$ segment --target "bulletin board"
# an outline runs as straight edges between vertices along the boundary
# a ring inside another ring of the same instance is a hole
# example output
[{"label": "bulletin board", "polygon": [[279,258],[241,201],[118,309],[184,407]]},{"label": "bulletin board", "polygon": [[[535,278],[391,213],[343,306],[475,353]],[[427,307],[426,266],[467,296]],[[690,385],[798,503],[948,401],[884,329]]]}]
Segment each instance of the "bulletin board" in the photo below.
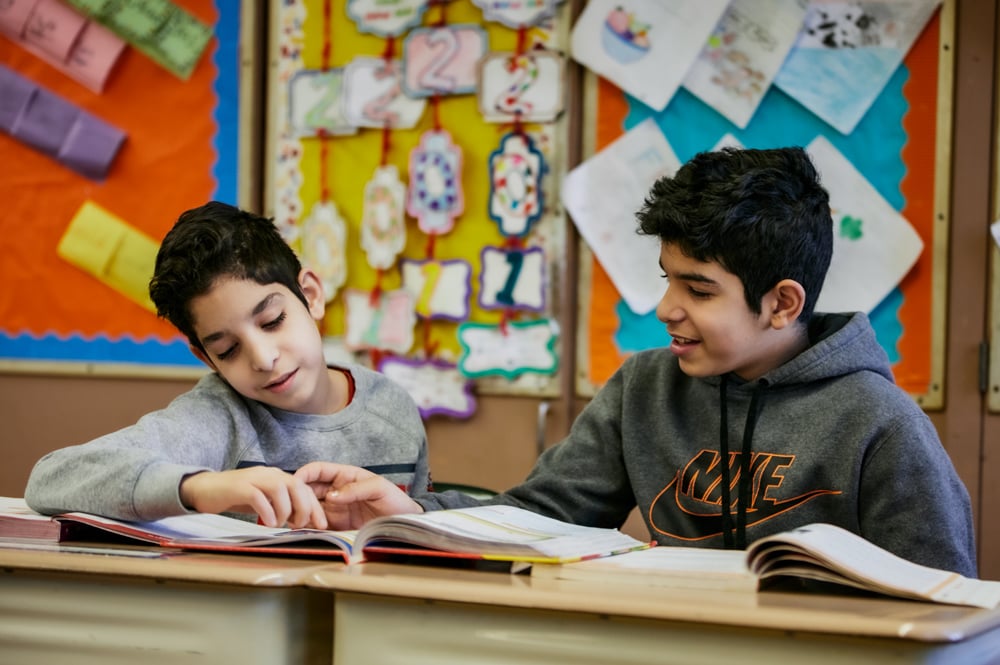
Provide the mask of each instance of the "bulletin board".
[{"label": "bulletin board", "polygon": [[[186,77],[163,66],[136,39],[126,40],[100,91],[83,85],[50,59],[42,58],[9,35],[0,34],[0,64],[33,84],[125,133],[125,139],[103,177],[88,177],[10,133],[0,132],[0,200],[4,200],[0,223],[0,371],[13,372],[158,377],[195,377],[204,371],[177,330],[115,286],[61,257],[57,250],[75,216],[86,205],[95,205],[124,223],[146,259],[182,212],[212,199],[246,205],[250,167],[245,144],[251,109],[240,103],[240,95],[248,92],[239,79],[253,56],[253,14],[244,14],[239,0],[177,0],[173,2],[129,2],[130,15],[138,21],[158,19],[179,9],[201,22],[201,54]],[[144,293],[152,265],[144,262],[128,277],[134,290]],[[139,255],[122,244],[109,253],[107,261],[129,261]],[[54,0],[46,8],[72,21],[75,8],[69,3],[53,8]]]},{"label": "bulletin board", "polygon": [[[728,132],[749,149],[808,144],[815,136],[825,136],[913,226],[925,245],[916,263],[895,290],[869,314],[879,342],[887,352],[896,381],[926,410],[943,408],[944,353],[946,316],[953,36],[955,3],[948,0],[937,10],[886,87],[853,132],[845,136],[811,114],[772,85],[752,120],[742,131],[682,88],[661,113],[653,112],[601,78],[591,75],[587,83],[585,154],[592,155],[639,122],[653,117],[682,162],[712,147]],[[670,343],[663,324],[656,320],[655,312],[639,317],[625,305],[608,276],[586,246],[582,244],[576,387],[579,395],[590,396],[609,378],[630,353]]]},{"label": "bulletin board", "polygon": [[[480,3],[469,0],[376,3],[341,0],[294,0],[272,4],[270,35],[271,69],[268,75],[269,112],[264,208],[301,256],[308,255],[310,241],[304,237],[304,228],[318,203],[332,202],[347,228],[342,242],[346,247],[346,275],[328,303],[322,327],[328,357],[377,367],[386,356],[456,365],[463,351],[457,335],[460,325],[511,326],[543,324],[552,332],[554,365],[549,370],[472,377],[475,393],[553,395],[560,393],[560,333],[558,326],[566,241],[566,221],[559,205],[559,183],[565,170],[567,115],[564,111],[550,121],[521,123],[485,119],[475,91],[430,97],[414,127],[363,127],[344,133],[300,132],[291,118],[298,117],[290,87],[302,72],[342,71],[358,59],[402,59],[406,52],[406,40],[419,30],[441,25],[460,26],[484,32],[488,54],[531,51],[562,55],[568,34],[567,7],[554,1],[533,5],[553,5],[553,13],[528,27],[512,27],[486,17]],[[520,246],[544,255],[543,305],[535,311],[505,311],[481,306],[483,248],[503,246],[508,240],[488,213],[491,190],[490,162],[504,138],[519,132],[527,133],[545,165],[541,185],[543,209]],[[408,211],[405,221],[405,244],[393,265],[382,269],[371,265],[360,240],[366,187],[378,166],[395,165],[401,181],[408,184],[412,154],[426,132],[443,128],[462,152],[460,175],[465,207],[448,232],[428,235]],[[467,314],[452,320],[428,317],[400,323],[396,330],[413,328],[413,342],[408,349],[359,348],[349,343],[347,293],[387,294],[402,288],[402,261],[466,261],[471,267]],[[418,6],[419,20],[400,34],[386,36],[363,31],[350,14],[370,6],[403,12]]]}]

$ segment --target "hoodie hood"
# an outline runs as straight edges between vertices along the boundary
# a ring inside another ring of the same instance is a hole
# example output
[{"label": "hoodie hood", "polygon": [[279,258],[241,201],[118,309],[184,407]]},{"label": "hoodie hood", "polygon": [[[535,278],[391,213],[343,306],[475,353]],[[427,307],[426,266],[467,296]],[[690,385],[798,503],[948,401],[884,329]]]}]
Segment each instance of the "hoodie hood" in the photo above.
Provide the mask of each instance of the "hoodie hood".
[{"label": "hoodie hood", "polygon": [[[746,515],[749,502],[753,434],[768,391],[830,379],[861,371],[871,371],[889,380],[893,379],[887,355],[878,343],[865,313],[815,314],[809,325],[809,347],[791,360],[749,383],[732,374],[704,378],[706,382],[718,385],[720,416],[719,450],[722,461],[722,521],[725,548],[746,548]],[[738,448],[740,465],[736,477],[736,516],[731,515],[733,472],[728,463],[731,447],[728,434],[728,397],[730,389],[750,391],[751,395],[742,437]]]}]

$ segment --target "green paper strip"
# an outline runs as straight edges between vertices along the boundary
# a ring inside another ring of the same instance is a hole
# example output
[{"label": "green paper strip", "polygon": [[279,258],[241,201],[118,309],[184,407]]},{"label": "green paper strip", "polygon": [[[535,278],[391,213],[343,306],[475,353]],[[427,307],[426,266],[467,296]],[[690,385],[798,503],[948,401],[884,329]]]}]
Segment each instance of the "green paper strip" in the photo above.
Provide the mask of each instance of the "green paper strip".
[{"label": "green paper strip", "polygon": [[111,30],[134,47],[183,80],[188,80],[213,35],[213,28],[169,0],[67,0],[76,9]]}]

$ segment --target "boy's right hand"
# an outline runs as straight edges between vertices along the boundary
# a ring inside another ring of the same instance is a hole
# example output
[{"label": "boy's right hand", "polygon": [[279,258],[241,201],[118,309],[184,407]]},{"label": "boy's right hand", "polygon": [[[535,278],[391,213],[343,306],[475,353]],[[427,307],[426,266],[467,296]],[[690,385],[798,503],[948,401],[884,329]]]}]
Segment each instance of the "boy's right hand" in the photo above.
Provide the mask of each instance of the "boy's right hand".
[{"label": "boy's right hand", "polygon": [[313,489],[315,496],[321,499],[329,528],[338,530],[357,529],[373,518],[385,515],[423,512],[423,508],[409,497],[403,490],[384,477],[359,467],[328,462],[311,462],[298,469],[294,475]]},{"label": "boy's right hand", "polygon": [[195,511],[207,513],[235,512],[256,513],[264,525],[271,527],[280,527],[286,524],[295,529],[311,524],[317,528],[326,528],[327,524],[324,511],[311,487],[294,476],[274,467],[258,466],[247,468],[217,472],[205,471],[189,475],[182,480],[180,486],[180,498],[184,505]]}]

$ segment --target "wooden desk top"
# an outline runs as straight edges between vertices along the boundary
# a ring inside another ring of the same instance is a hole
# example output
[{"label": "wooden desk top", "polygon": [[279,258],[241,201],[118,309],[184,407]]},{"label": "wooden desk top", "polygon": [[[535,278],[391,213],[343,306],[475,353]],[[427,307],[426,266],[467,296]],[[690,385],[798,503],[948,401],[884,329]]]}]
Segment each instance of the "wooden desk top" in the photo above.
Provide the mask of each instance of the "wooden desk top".
[{"label": "wooden desk top", "polygon": [[900,600],[795,592],[766,591],[753,593],[596,584],[446,567],[372,562],[353,566],[317,560],[262,556],[191,553],[159,548],[127,548],[143,556],[9,549],[0,544],[0,569],[109,576],[272,587],[304,586],[331,591],[515,608],[546,610],[741,627],[904,639],[926,642],[957,642],[1000,626],[1000,611]]},{"label": "wooden desk top", "polygon": [[529,576],[436,567],[379,563],[367,563],[335,570],[320,568],[312,572],[308,584],[333,590],[431,600],[599,614],[626,617],[772,629],[896,638],[930,642],[956,642],[1000,626],[1000,609],[995,610],[890,599],[795,592],[766,591],[755,593],[596,584],[563,580],[533,579]]},{"label": "wooden desk top", "polygon": [[345,564],[313,559],[186,552],[154,546],[102,545],[86,546],[86,553],[81,552],[82,547],[69,543],[62,544],[63,551],[6,548],[0,540],[0,568],[100,575],[253,586],[304,586],[312,577],[312,573],[320,569],[332,571],[343,568]]}]

